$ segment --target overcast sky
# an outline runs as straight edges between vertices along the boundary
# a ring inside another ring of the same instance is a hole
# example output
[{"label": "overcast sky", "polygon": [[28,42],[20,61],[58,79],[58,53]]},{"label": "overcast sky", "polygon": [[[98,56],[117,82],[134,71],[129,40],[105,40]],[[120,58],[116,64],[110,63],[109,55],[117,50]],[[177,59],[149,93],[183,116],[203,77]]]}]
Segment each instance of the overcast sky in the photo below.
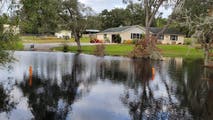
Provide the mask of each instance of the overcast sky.
[{"label": "overcast sky", "polygon": [[[122,4],[122,0],[78,0],[83,3],[87,6],[91,7],[96,13],[100,13],[102,10],[106,9],[110,10],[116,8],[125,8],[127,5],[123,3]],[[163,16],[164,18],[171,14],[171,9],[169,9],[165,10],[164,8],[160,8],[160,11],[163,12]],[[2,10],[5,12],[7,11],[6,7]],[[139,0],[134,0],[135,2]],[[6,6],[5,4],[4,6]]]},{"label": "overcast sky", "polygon": [[[96,13],[100,13],[102,10],[106,9],[110,10],[114,8],[125,8],[126,6],[126,4],[122,3],[122,0],[78,0],[83,3],[87,6],[91,7]],[[171,10],[169,9],[165,10],[164,8],[160,8],[160,12],[161,11],[163,12],[163,16],[164,18],[171,14]],[[138,0],[134,0],[135,2]]]}]

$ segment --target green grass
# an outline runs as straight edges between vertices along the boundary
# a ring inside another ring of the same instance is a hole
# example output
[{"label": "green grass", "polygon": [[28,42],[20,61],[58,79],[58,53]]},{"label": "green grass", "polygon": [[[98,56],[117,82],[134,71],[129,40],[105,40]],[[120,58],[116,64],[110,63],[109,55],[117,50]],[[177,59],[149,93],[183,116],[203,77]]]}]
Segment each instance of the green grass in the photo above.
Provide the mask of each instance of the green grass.
[{"label": "green grass", "polygon": [[[158,45],[159,49],[160,47],[161,52],[164,57],[180,57],[193,59],[194,58],[202,58],[203,56],[202,50],[200,49],[198,49],[192,48],[186,45]],[[105,53],[106,55],[119,56],[127,56],[133,49],[134,45],[117,44],[115,45],[106,45],[105,48]],[[82,53],[90,54],[94,54],[95,48],[95,46],[82,46]],[[76,53],[77,51],[77,47],[75,46],[71,46],[73,47],[69,47],[68,51]],[[63,51],[63,48],[61,47],[57,47],[59,48],[54,48],[54,50],[59,51]]]},{"label": "green grass", "polygon": [[124,45],[120,44],[122,45],[108,45],[105,47],[105,51],[106,55],[121,56],[126,56],[132,51],[134,46],[132,45],[126,45],[122,44]]},{"label": "green grass", "polygon": [[163,56],[168,57],[176,57],[191,58],[203,58],[203,56],[202,49],[198,49],[185,45],[158,45],[159,49],[160,48],[163,55]]},{"label": "green grass", "polygon": [[2,48],[0,49],[7,50],[23,50],[24,49],[24,45],[23,45],[22,41],[8,41],[10,42],[6,41],[8,42],[2,41],[0,43]]},{"label": "green grass", "polygon": [[[90,38],[88,37],[83,37],[80,39],[81,43],[90,43]],[[72,38],[71,37],[70,42],[75,42],[74,38]]]},{"label": "green grass", "polygon": [[16,48],[14,49],[19,50],[23,50],[24,48],[23,42],[22,41],[18,41],[16,44]]},{"label": "green grass", "polygon": [[[129,55],[127,54],[133,50],[133,45],[124,45],[120,44],[122,45],[106,45],[105,48],[105,53],[106,55],[119,56],[124,56]],[[94,45],[92,46],[82,46],[82,53],[90,54],[94,54],[94,50],[95,52],[96,46]],[[73,52],[76,53],[77,51],[77,47],[75,46],[71,46],[73,47],[69,47],[68,50],[69,52]],[[58,48],[53,48],[53,50],[59,51],[63,51],[63,47],[56,47]]]},{"label": "green grass", "polygon": [[198,42],[198,40],[194,38],[184,38],[184,45],[191,45],[193,43],[197,44]]},{"label": "green grass", "polygon": [[[68,40],[57,38],[53,36],[42,37],[32,36],[22,36],[20,37],[24,44],[25,43],[42,43],[40,44],[45,43],[62,43],[69,42],[67,43],[75,42],[74,39],[75,38],[72,38]],[[84,43],[88,43],[90,42],[90,38],[88,37],[83,37],[82,39],[81,37],[81,42]]]}]

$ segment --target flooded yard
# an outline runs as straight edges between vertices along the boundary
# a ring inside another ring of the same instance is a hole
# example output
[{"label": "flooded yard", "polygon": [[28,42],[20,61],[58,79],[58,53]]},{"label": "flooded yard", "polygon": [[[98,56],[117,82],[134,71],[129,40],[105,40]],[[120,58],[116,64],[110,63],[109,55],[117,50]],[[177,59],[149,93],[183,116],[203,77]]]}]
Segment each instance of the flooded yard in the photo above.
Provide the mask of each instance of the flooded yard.
[{"label": "flooded yard", "polygon": [[203,60],[187,60],[180,58],[168,58],[163,61],[153,61],[137,59],[132,59],[121,57],[99,57],[88,55],[67,53],[31,52],[15,52],[14,55],[17,60],[0,68],[0,120],[77,120],[171,120],[177,119],[186,120],[209,120],[213,119],[213,70],[202,66]]}]

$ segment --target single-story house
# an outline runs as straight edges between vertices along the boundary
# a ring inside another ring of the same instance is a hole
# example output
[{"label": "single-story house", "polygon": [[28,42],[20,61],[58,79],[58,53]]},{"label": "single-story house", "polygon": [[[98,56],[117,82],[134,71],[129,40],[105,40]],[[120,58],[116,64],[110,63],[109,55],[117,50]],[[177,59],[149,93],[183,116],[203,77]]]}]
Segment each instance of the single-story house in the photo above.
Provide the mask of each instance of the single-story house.
[{"label": "single-story house", "polygon": [[[111,43],[114,43],[115,41],[115,37],[116,35],[120,35],[121,39],[121,43],[122,43],[126,40],[128,40],[141,39],[144,34],[145,36],[145,28],[138,25],[133,25],[135,26],[127,26],[112,28],[107,29],[99,33],[97,33],[97,39],[102,40],[104,40],[103,41],[108,39]],[[163,34],[159,36],[158,41],[159,43],[166,44],[182,44],[184,43],[184,39],[185,35],[180,32],[179,32],[176,30],[170,29],[166,29]],[[161,28],[153,28],[153,26],[150,30],[151,34],[154,36],[159,32],[161,31]]]},{"label": "single-story house", "polygon": [[65,38],[63,39],[71,38],[71,36],[72,32],[67,30],[62,30],[56,33],[55,34],[56,37],[59,38]]},{"label": "single-story house", "polygon": [[20,29],[19,26],[12,26],[8,24],[3,24],[3,28],[4,32],[11,31],[15,34],[19,34],[20,33]]},{"label": "single-story house", "polygon": [[142,27],[138,25],[134,25],[136,26],[123,26],[114,28],[110,28],[103,31],[99,33],[97,33],[97,39],[101,40],[105,41],[103,40],[108,40],[112,43],[114,43],[116,38],[114,38],[118,35],[120,35],[121,39],[121,43],[123,43],[125,39],[126,40],[140,39],[142,38],[142,34],[145,34],[145,29]]},{"label": "single-story house", "polygon": [[[184,44],[184,40],[185,36],[184,34],[174,29],[167,29],[162,33],[164,34],[161,34],[158,38],[158,43],[165,44]],[[155,35],[160,32],[162,29],[163,28],[159,28],[151,27],[150,30],[153,36],[157,36]]]}]

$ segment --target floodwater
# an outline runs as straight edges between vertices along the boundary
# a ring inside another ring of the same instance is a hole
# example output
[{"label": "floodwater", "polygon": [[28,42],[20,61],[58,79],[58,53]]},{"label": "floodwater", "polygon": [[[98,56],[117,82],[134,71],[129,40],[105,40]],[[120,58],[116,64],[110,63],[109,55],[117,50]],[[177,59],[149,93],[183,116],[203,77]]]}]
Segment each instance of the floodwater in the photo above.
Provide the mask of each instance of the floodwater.
[{"label": "floodwater", "polygon": [[163,61],[152,61],[137,59],[131,59],[120,57],[98,57],[90,55],[80,55],[69,53],[27,52],[15,52],[14,55],[17,60],[0,68],[0,120],[177,120],[213,120],[213,70],[202,67],[202,60],[185,60],[181,58],[169,58]]}]

